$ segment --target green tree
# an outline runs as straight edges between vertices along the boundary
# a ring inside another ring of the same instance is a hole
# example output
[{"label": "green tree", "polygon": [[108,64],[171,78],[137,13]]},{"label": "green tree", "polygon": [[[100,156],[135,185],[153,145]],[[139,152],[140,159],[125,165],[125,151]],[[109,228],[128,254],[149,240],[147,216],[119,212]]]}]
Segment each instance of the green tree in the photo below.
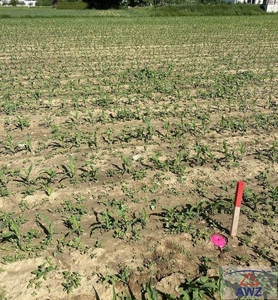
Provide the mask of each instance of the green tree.
[{"label": "green tree", "polygon": [[122,1],[120,0],[86,0],[84,1],[88,3],[89,8],[101,9],[118,8],[119,8],[120,5]]},{"label": "green tree", "polygon": [[11,2],[10,2],[12,6],[15,6],[19,4],[19,1],[17,0],[11,0]]}]

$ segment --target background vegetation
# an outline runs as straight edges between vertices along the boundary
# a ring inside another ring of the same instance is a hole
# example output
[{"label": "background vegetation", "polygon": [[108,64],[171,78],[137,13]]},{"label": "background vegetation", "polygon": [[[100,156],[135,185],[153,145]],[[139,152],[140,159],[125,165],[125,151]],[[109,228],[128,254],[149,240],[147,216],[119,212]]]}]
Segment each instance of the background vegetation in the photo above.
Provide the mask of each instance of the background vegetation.
[{"label": "background vegetation", "polygon": [[43,5],[49,6],[51,0],[38,0],[36,8],[28,8],[6,7],[0,7],[0,18],[21,18],[42,17],[46,18],[61,17],[92,17],[99,16],[122,17],[146,17],[151,16],[156,17],[185,16],[201,16],[232,15],[262,15],[267,13],[258,5],[239,4],[233,5],[229,4],[205,5],[198,3],[189,3],[185,5],[152,7],[148,6],[142,7],[138,7],[131,9],[118,9],[100,10],[92,9],[84,10],[88,5],[84,2],[66,2],[60,1],[57,7],[63,9],[53,9],[49,7],[37,7]]}]

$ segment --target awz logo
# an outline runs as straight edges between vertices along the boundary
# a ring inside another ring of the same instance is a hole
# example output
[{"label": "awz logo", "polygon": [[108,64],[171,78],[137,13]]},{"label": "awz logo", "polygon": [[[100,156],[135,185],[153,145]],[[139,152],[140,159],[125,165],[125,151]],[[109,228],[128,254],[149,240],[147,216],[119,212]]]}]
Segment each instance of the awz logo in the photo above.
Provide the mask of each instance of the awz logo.
[{"label": "awz logo", "polygon": [[249,274],[248,272],[240,283],[240,287],[237,289],[236,294],[237,297],[241,296],[248,296],[261,297],[262,295],[262,287],[259,287],[260,284],[255,277],[250,271]]},{"label": "awz logo", "polygon": [[271,300],[278,300],[277,282],[278,274],[276,268],[257,268],[247,269],[244,267],[225,266],[221,268],[223,282],[222,297],[223,300],[251,299],[256,300],[266,299]]},{"label": "awz logo", "polygon": [[251,287],[239,287],[236,292],[236,296],[239,297],[246,296],[261,297],[262,295],[262,288],[260,287],[255,287],[257,288]]}]

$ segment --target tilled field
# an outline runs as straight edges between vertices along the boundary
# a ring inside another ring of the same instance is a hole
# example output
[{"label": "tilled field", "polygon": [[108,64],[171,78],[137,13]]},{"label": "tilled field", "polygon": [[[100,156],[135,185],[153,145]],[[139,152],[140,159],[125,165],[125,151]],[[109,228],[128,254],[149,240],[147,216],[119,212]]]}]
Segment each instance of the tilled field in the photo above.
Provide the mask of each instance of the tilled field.
[{"label": "tilled field", "polygon": [[[277,15],[251,17],[125,18],[121,17],[1,19],[0,66],[1,70],[0,99],[0,299],[99,299],[106,300],[117,294],[117,299],[141,299],[157,292],[164,299],[219,299],[218,267],[228,265],[277,267],[278,133],[278,46]],[[229,238],[236,184],[241,180],[246,182],[237,238]],[[210,237],[214,232],[228,237],[228,243],[222,254],[210,241]],[[193,286],[197,287],[199,298],[194,298]]]}]

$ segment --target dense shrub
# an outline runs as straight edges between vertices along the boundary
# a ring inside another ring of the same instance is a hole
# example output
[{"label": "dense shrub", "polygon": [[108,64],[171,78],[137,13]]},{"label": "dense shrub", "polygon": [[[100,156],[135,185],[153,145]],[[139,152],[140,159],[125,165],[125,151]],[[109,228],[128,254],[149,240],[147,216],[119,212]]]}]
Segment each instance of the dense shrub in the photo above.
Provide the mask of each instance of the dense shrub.
[{"label": "dense shrub", "polygon": [[200,16],[233,15],[255,15],[266,14],[259,5],[239,4],[228,4],[224,3],[216,4],[206,4],[194,3],[192,0],[192,4],[188,3],[187,5],[177,5],[169,6],[171,5],[162,6],[155,8],[154,7],[150,10],[150,14],[154,16],[183,16],[196,15]]},{"label": "dense shrub", "polygon": [[152,4],[153,0],[126,0],[122,1],[121,5],[124,6],[150,6],[148,5]]},{"label": "dense shrub", "polygon": [[121,5],[121,0],[83,0],[87,2],[89,7],[91,8],[100,9],[119,8]]},{"label": "dense shrub", "polygon": [[19,1],[17,0],[11,0],[10,4],[13,6],[15,6],[19,4]]},{"label": "dense shrub", "polygon": [[36,5],[37,6],[52,6],[52,0],[37,0]]},{"label": "dense shrub", "polygon": [[58,0],[57,9],[68,9],[83,10],[87,8],[87,3],[81,2],[59,2]]}]

